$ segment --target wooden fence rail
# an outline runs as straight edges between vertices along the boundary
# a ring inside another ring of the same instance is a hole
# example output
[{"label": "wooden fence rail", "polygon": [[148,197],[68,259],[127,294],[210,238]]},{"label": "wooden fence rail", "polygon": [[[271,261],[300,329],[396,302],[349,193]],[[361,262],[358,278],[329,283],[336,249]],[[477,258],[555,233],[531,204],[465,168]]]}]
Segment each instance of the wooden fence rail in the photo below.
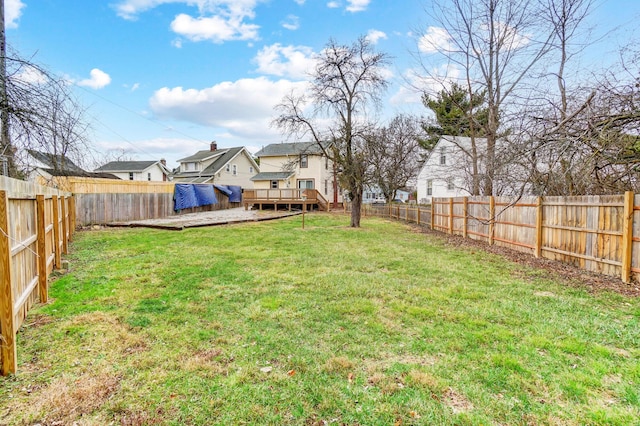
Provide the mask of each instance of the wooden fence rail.
[{"label": "wooden fence rail", "polygon": [[386,205],[363,205],[362,215],[392,218],[424,225],[434,230],[501,246],[566,263],[586,270],[619,277],[625,282],[640,280],[640,196],[628,192],[622,195],[555,197],[524,197],[516,200],[504,197],[465,197],[432,199],[432,208],[398,204]]},{"label": "wooden fence rail", "polygon": [[175,182],[128,181],[109,179],[74,177],[56,177],[43,182],[74,194],[77,226],[102,225],[117,222],[127,222],[136,220],[153,219],[173,216],[180,214],[216,210],[222,210],[241,206],[241,203],[231,203],[226,195],[215,188],[215,193],[218,203],[211,205],[187,209],[175,212],[173,199]]},{"label": "wooden fence rail", "polygon": [[47,278],[54,268],[61,268],[61,254],[67,252],[74,228],[74,206],[72,194],[41,186],[0,176],[0,349],[1,374],[6,375],[17,371],[17,360],[16,334],[23,322],[31,306],[38,301],[45,303],[48,299],[48,285]]}]

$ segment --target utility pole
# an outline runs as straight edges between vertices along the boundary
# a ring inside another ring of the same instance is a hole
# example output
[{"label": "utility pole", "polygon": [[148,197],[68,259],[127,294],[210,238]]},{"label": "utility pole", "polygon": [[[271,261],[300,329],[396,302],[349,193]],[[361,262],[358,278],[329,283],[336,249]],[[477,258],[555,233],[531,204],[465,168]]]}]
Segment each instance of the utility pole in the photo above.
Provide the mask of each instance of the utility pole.
[{"label": "utility pole", "polygon": [[5,9],[4,0],[0,0],[0,158],[2,173],[6,175],[10,175],[15,171],[14,162],[14,149],[11,143],[9,133],[8,99],[7,95],[6,72],[6,45],[5,22]]}]

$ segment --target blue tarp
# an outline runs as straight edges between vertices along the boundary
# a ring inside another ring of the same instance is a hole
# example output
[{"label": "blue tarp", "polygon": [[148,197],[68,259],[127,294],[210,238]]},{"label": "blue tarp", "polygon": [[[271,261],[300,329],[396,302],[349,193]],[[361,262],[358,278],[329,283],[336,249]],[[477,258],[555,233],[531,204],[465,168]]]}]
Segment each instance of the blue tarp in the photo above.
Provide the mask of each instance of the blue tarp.
[{"label": "blue tarp", "polygon": [[179,210],[213,204],[218,203],[215,195],[213,186],[205,184],[175,184],[174,201],[174,210],[178,211]]},{"label": "blue tarp", "polygon": [[242,202],[242,190],[241,186],[226,185],[215,185],[213,186],[221,192],[229,197],[229,202],[235,202],[237,203]]},{"label": "blue tarp", "polygon": [[229,201],[232,202],[242,202],[242,190],[241,186],[228,186],[228,187],[232,192],[232,193],[229,197]]},{"label": "blue tarp", "polygon": [[217,198],[216,198],[213,185],[201,184],[193,184],[196,196],[197,201],[199,206],[214,204],[218,203]]},{"label": "blue tarp", "polygon": [[227,186],[222,185],[218,185],[214,184],[214,187],[224,194],[224,195],[229,196],[233,193],[232,192]]}]

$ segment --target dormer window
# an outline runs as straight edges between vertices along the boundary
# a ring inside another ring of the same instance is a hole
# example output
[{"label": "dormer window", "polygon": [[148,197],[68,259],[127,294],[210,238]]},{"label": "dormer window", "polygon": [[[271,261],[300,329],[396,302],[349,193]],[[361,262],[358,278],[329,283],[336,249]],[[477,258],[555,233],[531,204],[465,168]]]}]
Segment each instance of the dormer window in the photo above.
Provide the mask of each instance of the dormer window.
[{"label": "dormer window", "polygon": [[183,163],[185,172],[192,171],[196,171],[197,169],[197,163],[193,162],[185,162],[187,163]]}]

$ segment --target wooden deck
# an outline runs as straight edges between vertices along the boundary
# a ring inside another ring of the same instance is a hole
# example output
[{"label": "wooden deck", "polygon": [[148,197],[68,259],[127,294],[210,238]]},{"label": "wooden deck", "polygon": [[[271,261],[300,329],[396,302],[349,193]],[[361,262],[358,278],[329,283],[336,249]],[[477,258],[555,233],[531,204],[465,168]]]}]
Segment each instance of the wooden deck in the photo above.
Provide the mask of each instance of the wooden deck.
[{"label": "wooden deck", "polygon": [[243,191],[243,203],[246,210],[251,206],[257,207],[260,210],[267,206],[273,207],[275,211],[282,207],[289,210],[298,209],[305,211],[316,209],[324,211],[330,211],[330,204],[316,189],[248,189]]}]

